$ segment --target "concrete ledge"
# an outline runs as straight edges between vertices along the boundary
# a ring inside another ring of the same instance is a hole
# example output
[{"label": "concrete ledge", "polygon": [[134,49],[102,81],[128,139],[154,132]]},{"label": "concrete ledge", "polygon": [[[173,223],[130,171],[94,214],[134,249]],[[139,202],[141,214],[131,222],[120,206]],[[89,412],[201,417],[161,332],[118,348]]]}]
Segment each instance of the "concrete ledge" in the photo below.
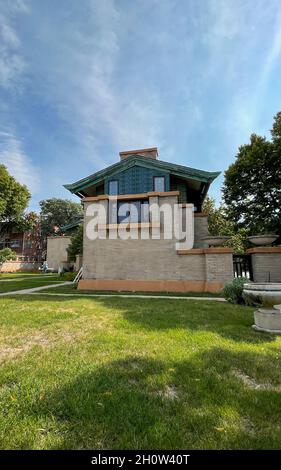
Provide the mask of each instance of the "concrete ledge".
[{"label": "concrete ledge", "polygon": [[281,253],[281,247],[256,247],[254,248],[248,249],[247,252],[248,254],[263,253]]},{"label": "concrete ledge", "polygon": [[81,202],[89,202],[94,201],[115,199],[120,200],[144,199],[154,196],[164,197],[169,196],[179,196],[181,192],[177,191],[170,191],[168,192],[151,192],[135,194],[126,194],[122,195],[112,196],[106,194],[98,196],[94,196],[84,197]]},{"label": "concrete ledge", "polygon": [[127,291],[160,292],[208,292],[217,293],[224,287],[224,283],[220,282],[183,280],[138,280],[94,279],[84,279],[79,281],[78,290],[98,290]]},{"label": "concrete ledge", "polygon": [[103,229],[109,230],[113,229],[124,230],[131,229],[152,228],[160,228],[160,222],[143,222],[137,223],[129,222],[129,223],[109,224],[98,224],[98,229]]},{"label": "concrete ledge", "polygon": [[190,255],[209,254],[224,254],[233,253],[233,249],[229,248],[219,247],[214,247],[212,248],[201,248],[187,250],[185,249],[176,250],[179,255]]}]

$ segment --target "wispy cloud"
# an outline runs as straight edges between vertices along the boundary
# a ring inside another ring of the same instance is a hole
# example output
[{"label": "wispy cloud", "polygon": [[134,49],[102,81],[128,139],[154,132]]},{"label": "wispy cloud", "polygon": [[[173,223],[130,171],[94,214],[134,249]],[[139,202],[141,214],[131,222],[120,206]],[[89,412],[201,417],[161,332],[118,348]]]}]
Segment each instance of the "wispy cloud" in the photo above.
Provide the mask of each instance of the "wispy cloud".
[{"label": "wispy cloud", "polygon": [[22,147],[22,143],[12,133],[8,132],[0,132],[0,163],[4,164],[8,169],[11,174],[20,182],[28,187],[34,195],[38,191],[40,183],[40,178],[39,171],[32,163],[30,159]]},{"label": "wispy cloud", "polygon": [[0,6],[0,86],[11,90],[20,85],[20,80],[25,69],[25,63],[21,49],[21,43],[19,38],[11,24],[14,16],[19,13],[27,13],[28,11],[27,4],[18,0],[14,2],[7,2],[3,1]]}]

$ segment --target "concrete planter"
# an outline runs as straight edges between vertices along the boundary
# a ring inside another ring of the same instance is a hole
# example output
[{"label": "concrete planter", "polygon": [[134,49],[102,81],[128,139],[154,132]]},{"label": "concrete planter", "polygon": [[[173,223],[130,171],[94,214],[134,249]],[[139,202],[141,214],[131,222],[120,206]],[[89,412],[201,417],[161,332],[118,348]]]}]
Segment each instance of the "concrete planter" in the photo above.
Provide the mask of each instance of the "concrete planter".
[{"label": "concrete planter", "polygon": [[226,236],[208,236],[200,239],[200,240],[209,245],[214,246],[220,246],[222,245],[232,237]]},{"label": "concrete planter", "polygon": [[281,283],[246,283],[244,285],[243,292],[245,296],[257,303],[261,303],[264,306],[268,307],[272,307],[277,304],[281,304]]},{"label": "concrete planter", "polygon": [[268,245],[273,243],[278,237],[278,235],[274,234],[263,234],[265,235],[260,235],[252,236],[248,237],[248,240],[253,244],[259,246],[264,245]]},{"label": "concrete planter", "polygon": [[248,283],[244,285],[243,292],[248,299],[262,304],[263,306],[272,308],[260,308],[254,312],[255,323],[253,326],[254,330],[278,334],[281,334],[281,283]]}]

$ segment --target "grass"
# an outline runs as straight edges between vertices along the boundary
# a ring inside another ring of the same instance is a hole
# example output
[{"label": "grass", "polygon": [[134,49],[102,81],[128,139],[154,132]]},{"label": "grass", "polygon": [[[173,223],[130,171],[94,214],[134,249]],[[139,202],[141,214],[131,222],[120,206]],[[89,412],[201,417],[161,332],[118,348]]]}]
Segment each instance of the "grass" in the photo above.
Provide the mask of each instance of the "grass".
[{"label": "grass", "polygon": [[68,285],[56,287],[48,289],[48,292],[52,293],[73,294],[81,296],[91,294],[99,294],[106,295],[104,294],[114,295],[118,296],[119,294],[134,295],[140,295],[159,296],[157,295],[165,296],[196,297],[223,297],[221,293],[199,292],[146,292],[138,291],[134,292],[130,291],[104,291],[82,290],[78,290],[76,284],[71,284],[73,285]]},{"label": "grass", "polygon": [[44,276],[53,276],[53,273],[45,273],[41,271],[32,272],[28,271],[29,272],[20,271],[22,272],[18,271],[17,272],[7,273],[1,273],[0,271],[0,279],[3,278],[3,279],[8,278],[8,279],[19,278],[33,277]]},{"label": "grass", "polygon": [[27,278],[23,278],[19,275],[12,278],[8,278],[0,279],[0,293],[17,291],[20,290],[43,286],[52,284],[52,283],[56,284],[56,283],[64,281],[62,278],[57,275],[47,275],[46,277],[38,276],[39,277],[34,276],[30,276]]},{"label": "grass", "polygon": [[0,445],[2,449],[253,449],[279,449],[281,445],[281,338],[273,335],[258,333],[252,330],[253,309],[219,302],[117,298],[75,298],[42,296],[20,296],[0,298],[0,358],[2,362],[0,373],[0,404],[2,416],[0,423]]}]

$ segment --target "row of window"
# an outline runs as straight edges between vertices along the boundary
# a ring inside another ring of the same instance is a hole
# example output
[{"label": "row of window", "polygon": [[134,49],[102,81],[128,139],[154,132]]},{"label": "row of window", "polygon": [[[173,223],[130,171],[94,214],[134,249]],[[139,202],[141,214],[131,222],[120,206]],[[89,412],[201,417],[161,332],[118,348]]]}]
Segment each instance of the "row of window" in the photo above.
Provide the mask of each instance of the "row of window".
[{"label": "row of window", "polygon": [[[157,192],[164,192],[165,190],[165,177],[161,176],[159,177],[154,177],[153,180],[153,190]],[[114,196],[119,194],[119,184],[118,180],[113,180],[109,182],[109,195],[113,195]]]},{"label": "row of window", "polygon": [[[0,244],[0,249],[2,249],[6,247],[10,247],[12,249],[16,248],[20,248],[22,245],[22,240],[20,239],[12,239],[14,240],[9,240],[1,241]],[[30,240],[25,240],[24,245],[27,248],[31,248],[32,246],[32,241]]]},{"label": "row of window", "polygon": [[149,201],[137,201],[129,202],[119,202],[116,204],[110,204],[108,222],[111,223],[132,223],[149,222]]}]

